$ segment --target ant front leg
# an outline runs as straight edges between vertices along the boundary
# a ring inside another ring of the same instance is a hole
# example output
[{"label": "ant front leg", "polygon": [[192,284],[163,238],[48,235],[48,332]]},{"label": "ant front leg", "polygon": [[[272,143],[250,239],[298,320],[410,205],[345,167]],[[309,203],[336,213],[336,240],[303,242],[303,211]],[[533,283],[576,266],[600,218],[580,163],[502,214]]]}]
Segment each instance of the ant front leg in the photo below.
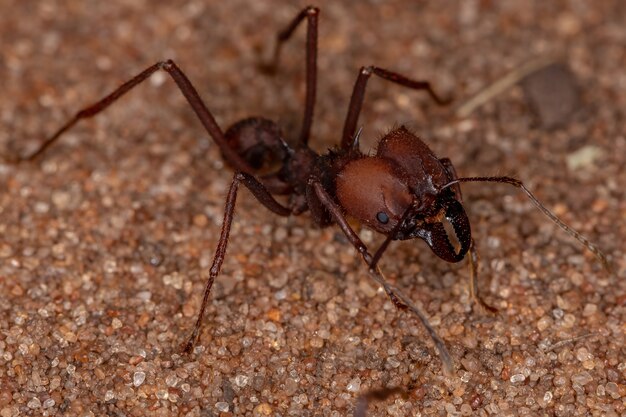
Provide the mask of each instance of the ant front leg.
[{"label": "ant front leg", "polygon": [[370,253],[367,247],[359,237],[355,231],[351,228],[341,209],[334,201],[318,180],[311,180],[308,185],[313,188],[315,195],[319,200],[322,205],[326,208],[345,235],[362,257],[368,268],[370,275],[385,291],[392,302],[398,309],[409,310],[417,316],[429,334],[434,343],[442,362],[444,373],[448,376],[453,376],[453,361],[443,341],[432,327],[426,317],[416,305],[405,295],[397,288],[388,282],[380,269],[375,263],[375,258]]},{"label": "ant front leg", "polygon": [[400,74],[381,68],[373,66],[361,68],[353,89],[348,112],[344,124],[341,146],[341,148],[345,150],[350,148],[354,142],[353,139],[356,127],[363,103],[367,82],[372,74],[376,75],[381,78],[411,89],[418,90],[426,90],[433,100],[439,105],[445,105],[450,103],[451,99],[444,99],[435,93],[429,82],[412,80]]},{"label": "ant front leg", "polygon": [[237,194],[240,183],[243,183],[252,193],[258,201],[271,211],[281,216],[290,216],[291,210],[277,202],[264,186],[254,177],[246,173],[236,172],[228,192],[225,207],[223,223],[219,240],[205,288],[201,306],[194,328],[184,347],[184,352],[190,354],[197,340],[201,327],[205,311],[208,304],[209,296],[215,279],[219,274],[224,260],[234,214]]},{"label": "ant front leg", "polygon": [[306,17],[307,21],[306,50],[306,85],[305,106],[301,131],[299,142],[301,146],[306,146],[309,140],[313,117],[316,94],[317,62],[317,47],[319,10],[317,7],[309,6],[304,9],[281,31],[277,35],[272,59],[270,63],[262,65],[262,69],[272,74],[277,68],[283,44],[290,39],[295,30]]},{"label": "ant front leg", "polygon": [[[483,309],[492,313],[496,313],[498,310],[485,302],[479,294],[479,290],[477,281],[478,273],[479,256],[474,239],[472,239],[470,245],[468,253],[468,262],[470,270],[469,289],[471,301],[480,305]],[[448,176],[449,181],[454,181],[458,179],[458,176],[450,158],[441,158],[440,161],[444,167]],[[459,183],[455,183],[451,187],[457,199],[461,203],[463,203],[461,188]]]},{"label": "ant front leg", "polygon": [[39,157],[67,131],[82,119],[90,118],[100,113],[125,94],[159,70],[164,70],[170,75],[194,111],[206,130],[216,143],[229,163],[236,169],[243,172],[253,173],[254,171],[245,160],[240,157],[229,145],[225,139],[222,131],[209,110],[188,78],[172,60],[157,62],[139,74],[123,84],[101,100],[77,112],[74,117],[67,122],[51,136],[44,141],[33,153],[28,156],[18,159],[18,161],[33,161]]}]

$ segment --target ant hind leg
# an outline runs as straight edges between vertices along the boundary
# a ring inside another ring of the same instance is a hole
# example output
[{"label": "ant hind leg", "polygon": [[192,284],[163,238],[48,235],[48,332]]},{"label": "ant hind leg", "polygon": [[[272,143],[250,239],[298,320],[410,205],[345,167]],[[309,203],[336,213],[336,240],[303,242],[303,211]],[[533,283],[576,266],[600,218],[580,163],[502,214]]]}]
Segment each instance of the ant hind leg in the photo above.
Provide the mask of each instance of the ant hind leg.
[{"label": "ant hind leg", "polygon": [[272,59],[267,63],[260,64],[261,70],[267,73],[274,73],[278,65],[283,44],[290,39],[298,25],[306,18],[307,22],[306,49],[306,87],[305,106],[301,131],[299,141],[299,145],[306,146],[309,140],[313,117],[316,94],[317,66],[317,49],[319,9],[317,7],[309,6],[300,11],[296,17],[281,31],[277,34]]}]

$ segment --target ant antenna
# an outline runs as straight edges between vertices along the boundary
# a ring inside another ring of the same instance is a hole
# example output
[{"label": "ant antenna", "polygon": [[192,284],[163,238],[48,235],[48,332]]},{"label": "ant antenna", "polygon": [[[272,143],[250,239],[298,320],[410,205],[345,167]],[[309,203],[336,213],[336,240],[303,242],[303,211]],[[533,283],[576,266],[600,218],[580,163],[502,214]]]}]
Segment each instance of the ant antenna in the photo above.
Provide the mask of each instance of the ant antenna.
[{"label": "ant antenna", "polygon": [[471,177],[459,178],[448,183],[442,187],[442,190],[458,183],[465,182],[491,182],[504,183],[512,185],[523,190],[524,192],[539,210],[568,234],[576,239],[598,258],[603,267],[610,275],[614,274],[610,265],[605,255],[597,247],[581,234],[566,224],[539,201],[534,195],[521,181],[511,177],[502,176],[500,177]]}]

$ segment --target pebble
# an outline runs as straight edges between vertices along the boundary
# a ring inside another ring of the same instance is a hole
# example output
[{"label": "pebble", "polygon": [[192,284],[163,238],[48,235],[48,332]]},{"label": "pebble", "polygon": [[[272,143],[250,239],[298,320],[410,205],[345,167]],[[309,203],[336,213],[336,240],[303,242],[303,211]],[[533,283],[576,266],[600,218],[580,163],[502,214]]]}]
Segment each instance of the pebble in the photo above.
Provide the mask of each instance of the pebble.
[{"label": "pebble", "polygon": [[310,341],[310,346],[313,348],[319,349],[323,347],[324,345],[324,340],[320,337],[312,337]]},{"label": "pebble", "polygon": [[37,397],[33,397],[32,399],[28,401],[27,406],[32,409],[37,409],[41,407],[41,402]]},{"label": "pebble", "polygon": [[605,385],[605,389],[606,393],[614,399],[617,399],[621,397],[621,395],[619,391],[619,388],[617,384],[613,382],[609,382]]},{"label": "pebble", "polygon": [[18,409],[14,407],[5,407],[0,410],[0,416],[3,417],[13,417],[18,415],[19,413]]},{"label": "pebble", "polygon": [[522,82],[522,86],[528,101],[532,108],[536,113],[543,127],[550,129],[565,125],[571,115],[579,106],[580,95],[575,76],[565,63],[555,63],[540,69],[526,77]]},{"label": "pebble", "polygon": [[593,315],[597,312],[597,305],[595,304],[587,303],[585,305],[582,313],[583,317],[589,317]]},{"label": "pebble", "polygon": [[105,402],[113,400],[115,397],[115,396],[112,390],[107,390],[104,396],[104,400]]},{"label": "pebble", "polygon": [[537,321],[537,327],[539,331],[543,331],[547,329],[553,325],[553,321],[550,317],[546,316],[543,316],[542,318]]},{"label": "pebble", "polygon": [[582,362],[587,361],[593,359],[593,355],[590,353],[586,347],[582,347],[576,350],[576,357],[578,361]]},{"label": "pebble", "polygon": [[215,405],[215,407],[218,411],[223,412],[228,412],[229,408],[229,404],[225,402],[217,402]]},{"label": "pebble", "polygon": [[598,159],[602,158],[605,154],[602,148],[592,145],[587,145],[569,154],[566,159],[567,166],[570,171],[575,172],[575,171],[587,168],[595,163]]},{"label": "pebble", "polygon": [[512,383],[516,383],[523,382],[526,378],[526,376],[522,374],[515,374],[510,377],[510,382]]},{"label": "pebble", "polygon": [[553,397],[553,393],[550,391],[546,391],[543,397],[543,401],[546,403],[550,403],[552,401]]},{"label": "pebble", "polygon": [[247,385],[249,381],[249,377],[248,377],[244,375],[237,375],[235,378],[235,383],[238,387],[242,388],[246,386]]},{"label": "pebble", "polygon": [[593,377],[589,374],[589,372],[584,371],[579,373],[572,375],[571,379],[572,383],[577,384],[583,386],[593,381]]},{"label": "pebble", "polygon": [[355,378],[351,380],[350,380],[347,386],[347,390],[350,392],[352,392],[356,393],[360,391],[361,383],[361,382],[360,378]]},{"label": "pebble", "polygon": [[145,380],[146,376],[144,372],[135,372],[133,375],[133,385],[136,387],[142,385]]},{"label": "pebble", "polygon": [[256,406],[253,411],[255,417],[258,416],[271,416],[273,411],[271,406],[267,403],[263,403]]}]

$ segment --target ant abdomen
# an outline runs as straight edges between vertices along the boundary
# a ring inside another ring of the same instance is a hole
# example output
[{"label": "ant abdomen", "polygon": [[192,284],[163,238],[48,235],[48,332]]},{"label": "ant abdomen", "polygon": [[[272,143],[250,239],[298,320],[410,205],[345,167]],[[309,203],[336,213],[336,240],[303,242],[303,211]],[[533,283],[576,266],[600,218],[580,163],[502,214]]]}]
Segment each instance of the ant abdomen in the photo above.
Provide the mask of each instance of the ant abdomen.
[{"label": "ant abdomen", "polygon": [[237,122],[228,128],[224,135],[229,146],[237,152],[258,174],[263,175],[274,173],[278,171],[282,166],[288,155],[288,148],[282,137],[281,129],[273,121],[260,117],[250,117]]}]

